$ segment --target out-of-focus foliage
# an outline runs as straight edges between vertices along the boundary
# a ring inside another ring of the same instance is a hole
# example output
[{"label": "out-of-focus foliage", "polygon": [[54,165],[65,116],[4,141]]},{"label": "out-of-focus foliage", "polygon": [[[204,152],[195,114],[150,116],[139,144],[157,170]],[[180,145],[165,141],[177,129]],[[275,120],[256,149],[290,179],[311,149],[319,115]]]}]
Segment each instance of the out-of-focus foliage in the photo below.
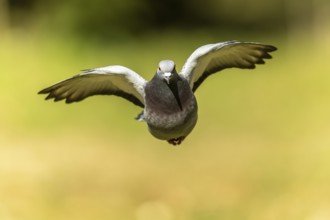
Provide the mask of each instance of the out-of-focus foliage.
[{"label": "out-of-focus foliage", "polygon": [[[226,0],[203,0],[205,1],[193,0],[189,1],[183,0],[162,0],[158,1],[150,0],[96,0],[92,1],[88,0],[50,0],[46,1],[38,0],[8,0],[7,5],[8,13],[12,25],[17,26],[28,23],[37,24],[41,24],[43,28],[47,28],[70,31],[86,36],[95,36],[103,38],[131,34],[136,35],[140,35],[150,31],[161,31],[174,28],[184,30],[198,28],[211,28],[216,30],[223,29],[239,29],[252,31],[256,31],[261,29],[270,31],[275,30],[284,30],[286,27],[286,1],[282,0],[275,0],[267,1],[267,5],[263,0],[236,1]],[[305,5],[309,10],[305,10],[305,17],[309,18],[314,9],[304,2],[299,2],[299,5]]]}]

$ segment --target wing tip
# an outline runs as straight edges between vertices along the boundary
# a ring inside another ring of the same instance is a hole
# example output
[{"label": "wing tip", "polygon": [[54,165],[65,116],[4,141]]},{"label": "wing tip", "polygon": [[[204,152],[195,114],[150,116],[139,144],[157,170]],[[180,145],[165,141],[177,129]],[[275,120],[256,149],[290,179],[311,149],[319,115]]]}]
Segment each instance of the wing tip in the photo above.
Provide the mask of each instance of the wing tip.
[{"label": "wing tip", "polygon": [[266,51],[269,52],[273,52],[278,50],[278,48],[272,45],[265,45],[266,47]]},{"label": "wing tip", "polygon": [[53,89],[52,91],[51,87],[47,87],[49,88],[46,88],[42,90],[40,90],[37,94],[43,95],[48,94],[48,95],[43,99],[47,101],[48,100],[54,99],[52,100],[55,102],[57,102],[62,100],[66,98],[61,96],[57,96],[53,93]]},{"label": "wing tip", "polygon": [[[66,104],[70,104],[74,102],[73,100],[67,98],[65,101]],[[59,99],[58,101],[60,101]]]},{"label": "wing tip", "polygon": [[54,98],[53,93],[52,95],[51,88],[49,87],[44,89],[43,89],[38,92],[37,94],[39,95],[43,95],[48,94],[45,98],[45,100],[48,100]]},{"label": "wing tip", "polygon": [[44,88],[46,89],[43,89],[37,92],[39,93],[36,94],[45,94],[49,93],[49,88]]}]

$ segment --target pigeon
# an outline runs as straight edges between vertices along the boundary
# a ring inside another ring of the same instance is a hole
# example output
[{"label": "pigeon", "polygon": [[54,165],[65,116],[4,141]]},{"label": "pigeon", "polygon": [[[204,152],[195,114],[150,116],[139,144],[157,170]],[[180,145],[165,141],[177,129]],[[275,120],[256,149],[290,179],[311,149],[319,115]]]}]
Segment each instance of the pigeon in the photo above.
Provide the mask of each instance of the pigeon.
[{"label": "pigeon", "polygon": [[66,103],[78,102],[88,97],[95,95],[115,95],[121,97],[144,109],[135,119],[146,122],[149,132],[157,139],[164,140],[173,145],[180,145],[185,138],[189,135],[196,125],[198,116],[198,105],[194,94],[207,77],[215,73],[227,68],[255,69],[256,64],[265,64],[264,59],[268,59],[272,58],[269,53],[278,49],[273,46],[252,42],[226,41],[224,42],[204,45],[198,48],[190,55],[179,73],[176,70],[176,64],[171,60],[164,60],[160,61],[155,74],[152,79],[148,81],[134,71],[124,66],[115,65],[98,68],[83,70],[82,73],[53,85],[40,91],[39,94],[48,94],[45,100],[52,99],[55,101],[65,100]]}]

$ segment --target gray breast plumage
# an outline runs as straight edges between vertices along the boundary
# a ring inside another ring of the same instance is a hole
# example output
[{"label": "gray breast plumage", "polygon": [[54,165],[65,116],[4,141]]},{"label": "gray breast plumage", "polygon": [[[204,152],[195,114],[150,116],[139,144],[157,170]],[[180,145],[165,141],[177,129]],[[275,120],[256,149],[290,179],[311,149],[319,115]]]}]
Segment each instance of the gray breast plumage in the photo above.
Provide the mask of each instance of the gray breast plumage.
[{"label": "gray breast plumage", "polygon": [[145,121],[147,122],[150,133],[157,138],[165,140],[186,136],[192,131],[197,121],[197,102],[187,80],[181,78],[172,84],[168,85],[162,80],[156,77],[155,77],[146,85],[145,92],[145,106],[144,113]]}]

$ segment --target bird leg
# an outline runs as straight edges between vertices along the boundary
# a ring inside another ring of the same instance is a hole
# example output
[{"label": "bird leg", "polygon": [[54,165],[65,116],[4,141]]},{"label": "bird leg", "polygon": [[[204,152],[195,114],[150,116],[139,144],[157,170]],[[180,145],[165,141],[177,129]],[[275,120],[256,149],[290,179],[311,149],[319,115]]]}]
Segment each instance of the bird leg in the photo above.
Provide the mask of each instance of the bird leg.
[{"label": "bird leg", "polygon": [[169,144],[171,144],[175,146],[178,145],[182,144],[181,143],[185,138],[185,136],[180,136],[182,137],[175,138],[168,140],[167,140]]},{"label": "bird leg", "polygon": [[145,119],[144,115],[144,111],[142,111],[142,112],[138,114],[135,118],[137,121],[144,121]]}]

